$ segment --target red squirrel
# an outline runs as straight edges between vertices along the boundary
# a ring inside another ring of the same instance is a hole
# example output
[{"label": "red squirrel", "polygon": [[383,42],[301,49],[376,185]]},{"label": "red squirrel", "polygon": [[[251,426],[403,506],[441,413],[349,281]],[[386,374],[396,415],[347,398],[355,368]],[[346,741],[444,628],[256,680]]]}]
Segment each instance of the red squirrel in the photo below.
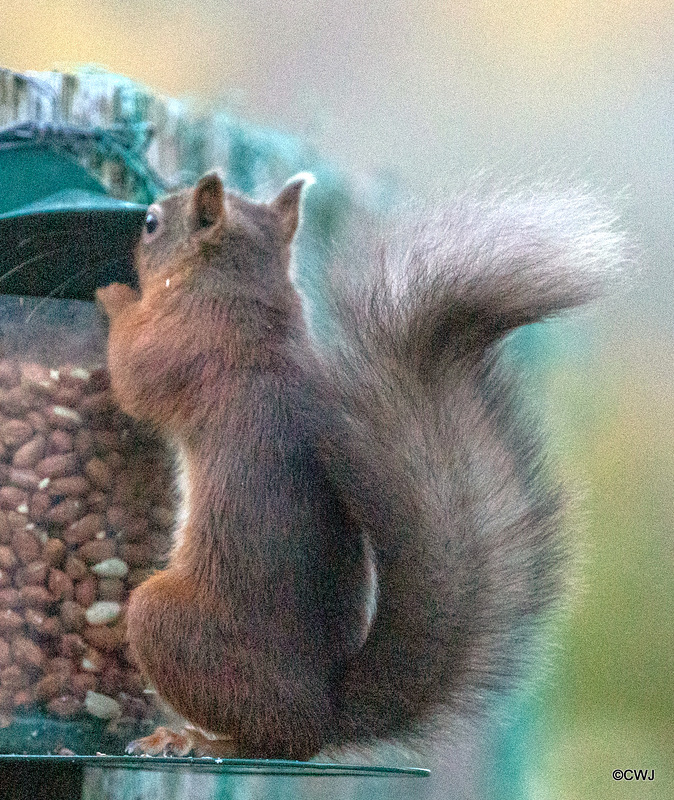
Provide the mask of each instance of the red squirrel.
[{"label": "red squirrel", "polygon": [[462,715],[483,707],[485,698],[516,683],[533,631],[562,593],[566,560],[561,524],[565,491],[548,467],[536,425],[520,410],[516,380],[503,365],[501,341],[515,328],[592,299],[620,257],[620,240],[606,214],[582,196],[521,195],[477,201],[466,196],[401,226],[336,280],[328,300],[340,335],[320,346],[309,333],[299,294],[291,282],[291,248],[299,220],[303,178],[294,179],[270,203],[255,203],[225,190],[219,174],[214,173],[149,208],[136,254],[140,292],[116,283],[97,292],[110,321],[108,360],[113,390],[123,412],[154,427],[175,450],[180,495],[174,545],[167,566],[131,592],[127,631],[132,653],[159,695],[189,723],[182,733],[163,729],[131,745],[131,750],[307,760],[324,748],[414,737],[430,728],[439,715]]}]

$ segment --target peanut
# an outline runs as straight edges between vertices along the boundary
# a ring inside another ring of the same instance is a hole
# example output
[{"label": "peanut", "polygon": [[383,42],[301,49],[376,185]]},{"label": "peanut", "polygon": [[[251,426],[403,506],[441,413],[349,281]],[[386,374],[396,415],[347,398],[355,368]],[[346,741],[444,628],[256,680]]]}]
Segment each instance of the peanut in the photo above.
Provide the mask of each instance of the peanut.
[{"label": "peanut", "polygon": [[40,460],[44,457],[46,450],[46,441],[43,435],[38,434],[20,447],[15,453],[12,460],[13,466],[19,469],[33,469]]},{"label": "peanut", "polygon": [[153,703],[143,695],[143,681],[133,665],[125,641],[125,610],[129,592],[150,576],[168,548],[174,517],[170,504],[170,482],[163,451],[116,409],[106,369],[90,369],[71,364],[53,367],[3,357],[0,361],[0,710],[6,719],[13,709],[38,705],[63,720],[85,713],[104,719],[145,718],[153,713]]}]

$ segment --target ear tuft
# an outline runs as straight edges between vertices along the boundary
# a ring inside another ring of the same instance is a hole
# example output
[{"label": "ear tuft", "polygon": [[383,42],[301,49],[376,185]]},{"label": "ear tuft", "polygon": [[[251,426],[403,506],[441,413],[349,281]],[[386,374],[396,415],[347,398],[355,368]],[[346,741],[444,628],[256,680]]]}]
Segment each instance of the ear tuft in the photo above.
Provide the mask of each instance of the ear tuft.
[{"label": "ear tuft", "polygon": [[218,171],[211,171],[200,179],[194,190],[193,197],[193,216],[195,229],[204,229],[212,226],[224,216],[224,189],[222,177]]},{"label": "ear tuft", "polygon": [[301,197],[303,188],[313,185],[316,181],[313,175],[307,172],[302,172],[291,178],[277,197],[270,203],[270,207],[280,215],[282,232],[285,243],[290,243],[298,227],[300,218]]}]

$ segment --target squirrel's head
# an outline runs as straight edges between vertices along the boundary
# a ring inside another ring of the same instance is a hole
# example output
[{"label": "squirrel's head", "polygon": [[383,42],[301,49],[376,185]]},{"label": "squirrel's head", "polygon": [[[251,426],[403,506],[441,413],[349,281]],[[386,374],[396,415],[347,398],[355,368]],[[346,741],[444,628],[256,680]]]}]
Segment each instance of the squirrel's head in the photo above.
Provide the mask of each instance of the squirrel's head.
[{"label": "squirrel's head", "polygon": [[225,190],[219,172],[210,172],[200,179],[196,186],[169,196],[148,208],[135,259],[141,290],[161,282],[170,287],[171,281],[179,282],[194,291],[216,296],[222,293],[230,296],[245,295],[273,305],[290,291],[290,247],[299,223],[302,188],[311,176],[299,175],[289,181],[277,197],[269,203],[255,203]]}]

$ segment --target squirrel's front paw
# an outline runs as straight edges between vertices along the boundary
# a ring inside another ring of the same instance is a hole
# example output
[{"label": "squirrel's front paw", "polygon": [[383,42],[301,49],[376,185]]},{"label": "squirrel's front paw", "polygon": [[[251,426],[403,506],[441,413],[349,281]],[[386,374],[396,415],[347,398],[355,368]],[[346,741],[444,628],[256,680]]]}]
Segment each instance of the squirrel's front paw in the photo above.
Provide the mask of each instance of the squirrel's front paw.
[{"label": "squirrel's front paw", "polygon": [[139,293],[126,284],[113,283],[103,288],[97,289],[96,294],[96,300],[103,308],[110,319],[113,319],[130,304],[139,300]]}]

